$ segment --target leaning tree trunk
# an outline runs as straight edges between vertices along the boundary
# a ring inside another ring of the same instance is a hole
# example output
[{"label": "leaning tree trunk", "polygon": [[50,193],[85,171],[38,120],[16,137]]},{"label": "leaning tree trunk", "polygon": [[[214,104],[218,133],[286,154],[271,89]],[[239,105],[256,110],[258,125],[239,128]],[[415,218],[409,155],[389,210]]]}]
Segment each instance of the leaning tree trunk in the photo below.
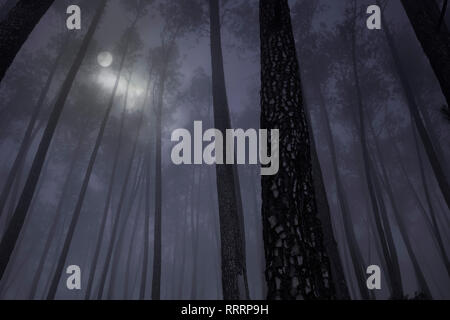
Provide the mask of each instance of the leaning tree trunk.
[{"label": "leaning tree trunk", "polygon": [[323,226],[324,245],[330,260],[331,274],[334,280],[336,294],[336,298],[342,300],[348,300],[350,297],[338,247],[334,234],[332,220],[321,168],[316,147],[313,130],[311,124],[311,116],[307,106],[305,104],[305,112],[307,116],[309,134],[311,139],[310,148],[311,146],[312,172],[316,197],[318,216]]},{"label": "leaning tree trunk", "polygon": [[268,285],[268,299],[330,299],[335,297],[334,285],[330,276],[330,265],[323,243],[323,232],[318,216],[313,182],[308,125],[302,101],[301,82],[290,16],[290,11],[287,0],[260,0],[261,49],[261,128],[280,130],[279,153],[279,170],[277,175],[262,177],[262,208],[263,230],[266,260],[266,278]]},{"label": "leaning tree trunk", "polygon": [[401,0],[401,1],[417,36],[427,56],[439,82],[444,95],[447,101],[447,105],[450,105],[450,35],[447,25],[440,20],[441,12],[435,0]]},{"label": "leaning tree trunk", "polygon": [[65,38],[64,44],[51,68],[45,83],[27,126],[26,130],[15,159],[6,179],[0,196],[0,218],[2,214],[11,190],[11,187],[20,169],[24,162],[32,140],[34,130],[43,106],[44,106],[45,99],[55,76],[56,72],[64,53],[68,37]]},{"label": "leaning tree trunk", "polygon": [[[401,84],[408,106],[410,113],[415,124],[426,151],[429,160],[441,191],[448,207],[450,210],[450,186],[442,163],[441,158],[433,144],[433,142],[421,116],[419,106],[417,105],[413,90],[410,85],[409,81],[402,64],[402,60],[395,44],[394,40],[387,23],[384,23],[384,31],[393,59],[396,72]],[[435,5],[434,0],[430,1],[426,1],[420,2],[427,7]],[[449,54],[444,62],[447,66],[450,77],[450,56]],[[407,6],[413,6],[411,5],[417,1],[414,0],[409,0]],[[450,91],[450,78],[448,78],[448,82],[447,85]],[[445,32],[445,37],[448,37],[448,32]],[[439,52],[432,53],[436,56]],[[439,68],[443,68],[445,66],[439,66]],[[439,69],[441,73],[444,70]],[[432,32],[436,32],[435,28]]]},{"label": "leaning tree trunk", "polygon": [[[246,269],[245,238],[242,204],[240,194],[239,178],[236,165],[228,164],[216,164],[216,170],[221,242],[222,284],[224,300],[236,300],[249,298],[247,275]],[[220,13],[218,0],[209,0],[210,18],[211,61],[212,65],[213,98],[214,118],[215,127],[224,134],[226,130],[231,128],[231,123],[227,99],[221,40]],[[224,143],[223,150],[224,159],[226,159],[226,148]]]},{"label": "leaning tree trunk", "polygon": [[[50,116],[39,146],[31,167],[30,172],[15,211],[0,244],[0,279],[2,278],[15,246],[29,209],[31,201],[33,197],[48,150],[57,126],[67,98],[71,89],[76,76],[85,56],[90,42],[96,30],[105,8],[107,0],[102,0],[93,19],[74,61],[61,88]],[[3,42],[0,40],[0,45],[3,46]],[[1,53],[4,49],[0,49]]]},{"label": "leaning tree trunk", "polygon": [[22,46],[25,42],[42,17],[53,3],[55,0],[20,0],[15,7],[12,8],[5,19],[0,22],[0,83]]},{"label": "leaning tree trunk", "polygon": [[337,155],[330,121],[325,105],[325,99],[320,84],[317,84],[317,89],[319,97],[319,105],[325,121],[325,133],[329,147],[330,154],[336,183],[336,189],[337,197],[343,219],[344,231],[348,246],[352,262],[353,269],[357,281],[357,285],[362,298],[366,300],[374,297],[371,291],[369,291],[365,285],[365,269],[363,257],[357,241],[349,205],[347,199],[339,171]]}]

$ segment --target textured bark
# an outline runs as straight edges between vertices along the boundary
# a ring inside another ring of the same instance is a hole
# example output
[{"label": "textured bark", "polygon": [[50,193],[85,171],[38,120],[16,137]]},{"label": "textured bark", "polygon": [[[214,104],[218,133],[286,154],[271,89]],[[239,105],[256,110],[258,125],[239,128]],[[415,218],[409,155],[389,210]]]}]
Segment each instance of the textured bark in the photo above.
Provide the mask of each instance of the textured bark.
[{"label": "textured bark", "polygon": [[118,163],[119,163],[120,154],[122,147],[123,130],[127,103],[128,98],[130,81],[128,81],[124,100],[124,104],[120,123],[120,127],[117,139],[118,143],[115,152],[112,168],[110,180],[104,207],[100,223],[100,229],[97,237],[95,250],[94,252],[92,265],[90,266],[85,299],[89,299],[91,295],[95,273],[97,269],[97,266],[104,235],[108,213],[111,207],[111,203],[114,185],[116,179]]},{"label": "textured bark", "polygon": [[[24,162],[32,140],[34,130],[46,98],[49,89],[52,83],[64,52],[65,44],[64,44],[50,70],[50,71],[32,114],[28,124],[18,152],[11,168],[5,181],[0,197],[0,218],[2,214],[11,190],[11,187],[20,169]],[[66,37],[65,43],[67,43],[68,37]]]},{"label": "textured bark", "polygon": [[[2,278],[14,248],[28,212],[29,207],[36,189],[36,188],[47,153],[68,95],[72,87],[74,80],[83,61],[90,42],[97,28],[99,22],[103,14],[106,3],[106,0],[101,0],[99,6],[73,63],[63,83],[50,116],[39,146],[35,156],[26,182],[14,214],[9,224],[0,244],[0,278]],[[2,47],[4,43],[0,41]],[[31,3],[36,1],[27,1]]]},{"label": "textured bark", "polygon": [[[221,263],[223,298],[229,300],[249,299],[246,265],[244,222],[238,172],[236,165],[224,164],[216,164],[216,171],[221,241]],[[221,43],[220,10],[218,0],[209,0],[210,20],[211,59],[212,69],[214,122],[215,127],[225,135],[225,130],[231,128],[231,123],[227,98],[223,61],[222,47]],[[223,150],[224,159],[226,159],[226,147],[224,143]]]},{"label": "textured bark", "polygon": [[303,106],[300,76],[290,16],[290,11],[287,0],[260,0],[261,47],[261,128],[280,130],[279,154],[280,167],[277,175],[262,177],[262,208],[263,228],[266,262],[266,275],[269,299],[330,299],[335,297],[334,286],[331,278],[329,261],[323,243],[323,233],[321,223],[317,216],[317,209],[313,182],[310,149],[310,141],[306,116]]},{"label": "textured bark", "polygon": [[0,22],[0,82],[1,82],[5,74],[23,45],[44,14],[45,14],[54,1],[55,0],[20,0],[15,7],[12,8],[5,19]]},{"label": "textured bark", "polygon": [[445,21],[439,27],[441,11],[435,0],[401,0],[401,1],[418,39],[421,44],[424,51],[427,56],[439,82],[443,93],[447,101],[447,105],[450,105],[450,34]]},{"label": "textured bark", "polygon": [[357,282],[359,292],[362,298],[366,300],[374,297],[365,285],[365,271],[364,262],[360,248],[358,246],[358,242],[353,228],[353,224],[350,209],[345,191],[339,171],[338,164],[337,155],[331,127],[331,123],[325,105],[325,101],[320,84],[317,84],[319,99],[319,104],[322,114],[325,119],[325,131],[327,140],[329,147],[336,184],[336,189],[338,201],[343,219],[345,235],[349,249],[351,261]]},{"label": "textured bark", "polygon": [[[416,126],[437,180],[441,191],[448,207],[450,210],[450,185],[441,161],[442,157],[438,154],[436,149],[433,145],[433,141],[425,126],[424,122],[420,114],[419,106],[417,105],[413,90],[410,85],[402,64],[402,61],[387,23],[384,23],[384,31],[392,56],[398,77],[400,81],[408,106],[410,112]],[[414,3],[419,2],[424,6],[431,9],[435,4],[434,0],[432,1],[423,1],[409,0],[407,6],[412,8]],[[448,69],[449,74],[447,75],[450,77],[450,54],[444,62]],[[423,19],[428,16],[424,13],[418,14],[418,20]],[[447,85],[450,91],[450,78],[446,78],[448,80]],[[444,37],[448,37],[449,34],[447,30]],[[439,54],[437,51],[432,54]],[[439,65],[442,69],[444,66]],[[434,28],[434,33],[437,31]]]}]

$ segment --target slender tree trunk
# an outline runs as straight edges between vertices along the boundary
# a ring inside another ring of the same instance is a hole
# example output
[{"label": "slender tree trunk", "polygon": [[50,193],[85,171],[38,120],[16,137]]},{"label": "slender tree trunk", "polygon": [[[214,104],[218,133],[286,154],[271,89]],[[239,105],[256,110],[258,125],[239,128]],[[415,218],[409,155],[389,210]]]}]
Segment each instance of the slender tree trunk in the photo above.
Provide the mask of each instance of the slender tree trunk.
[{"label": "slender tree trunk", "polygon": [[[416,278],[419,288],[424,295],[428,298],[432,298],[431,292],[428,286],[424,275],[421,269],[413,249],[409,235],[402,215],[397,205],[397,201],[394,195],[394,192],[391,185],[389,181],[389,176],[384,164],[378,141],[376,139],[373,128],[371,126],[371,131],[373,136],[375,140],[375,145],[378,159],[381,169],[381,175],[380,179],[383,186],[386,192],[391,203],[394,215],[395,220],[399,228],[401,236],[407,250],[407,252],[412,262],[413,267]],[[378,192],[381,196],[382,192],[380,186],[376,186],[379,188]]]},{"label": "slender tree trunk", "polygon": [[31,117],[28,123],[27,128],[15,159],[4,184],[0,197],[0,218],[2,214],[9,195],[11,190],[11,186],[20,170],[21,166],[24,162],[28,151],[32,141],[33,132],[40,114],[49,90],[65,50],[64,49],[68,40],[67,36],[64,44],[51,68],[45,84],[42,90],[37,103],[34,109]]},{"label": "slender tree trunk", "polygon": [[325,101],[320,84],[318,84],[317,89],[319,96],[319,104],[322,114],[325,118],[325,123],[326,135],[328,142],[333,168],[336,184],[336,189],[337,197],[343,219],[344,230],[348,246],[352,264],[361,297],[365,300],[367,300],[374,297],[369,292],[365,284],[365,270],[363,257],[358,244],[353,226],[351,214],[345,191],[339,171],[337,157],[330,120],[325,105]]},{"label": "slender tree trunk", "polygon": [[[138,142],[143,123],[144,115],[144,109],[147,104],[150,86],[150,80],[149,78],[145,94],[146,94],[144,102],[142,106],[140,117],[129,161],[128,162],[125,175],[125,180],[123,183],[118,206],[113,224],[113,229],[110,242],[107,250],[106,259],[101,276],[100,287],[97,298],[101,299],[105,285],[105,281],[113,254],[114,246],[117,236],[119,236],[117,242],[119,244],[121,243],[125,227],[124,223],[121,227],[120,225],[121,221],[122,208],[124,204],[128,186],[134,161],[136,157]],[[114,290],[114,284],[117,264],[120,253],[118,249],[115,254],[111,269],[112,280],[108,292],[108,298],[112,297],[112,290]],[[122,229],[118,229],[119,225]]]},{"label": "slender tree trunk", "polygon": [[373,165],[369,155],[368,144],[366,136],[366,126],[364,116],[363,104],[356,57],[356,5],[356,1],[353,2],[354,14],[352,18],[352,26],[351,35],[352,39],[351,46],[353,75],[355,83],[359,122],[355,119],[355,123],[359,131],[361,142],[365,178],[366,180],[375,222],[383,253],[384,258],[388,269],[388,275],[390,280],[392,299],[403,299],[403,291],[399,266],[395,247],[393,243],[389,223],[387,220],[386,214],[380,205],[385,205],[380,201],[383,201],[382,196],[377,194],[375,187],[375,183],[373,175]]},{"label": "slender tree trunk", "polygon": [[428,187],[421,153],[415,128],[413,128],[413,135],[416,149],[418,158],[421,178],[423,185],[430,215],[435,238],[437,242],[438,246],[439,252],[446,268],[448,274],[450,277],[450,263],[447,255],[442,237],[439,228],[435,211],[432,204],[430,191]]},{"label": "slender tree trunk", "polygon": [[90,266],[86,292],[85,299],[89,299],[91,295],[95,273],[97,269],[98,260],[100,255],[101,246],[103,242],[104,233],[109,210],[110,210],[112,197],[117,171],[122,145],[123,133],[125,117],[129,91],[130,81],[128,81],[125,95],[124,104],[121,117],[119,133],[117,139],[118,143],[115,152],[112,168],[110,180],[104,207],[100,223],[100,229],[97,237],[95,250],[94,253],[92,265]]},{"label": "slender tree trunk", "polygon": [[[53,110],[50,115],[47,125],[31,167],[30,172],[13,216],[9,224],[0,244],[0,278],[2,278],[23,225],[40,176],[41,171],[52,139],[67,98],[79,69],[83,61],[91,40],[102,16],[106,5],[106,0],[102,0],[100,4],[75,59],[70,69],[59,93]],[[38,3],[35,1],[26,1],[30,3]],[[2,47],[4,45],[3,41],[0,41]],[[1,48],[0,52],[4,52]]]},{"label": "slender tree trunk", "polygon": [[139,293],[139,299],[144,301],[146,291],[147,281],[148,267],[149,253],[150,221],[150,155],[151,157],[150,148],[150,143],[147,147],[147,159],[145,175],[145,200],[144,223],[144,248],[143,261],[142,276]]},{"label": "slender tree trunk", "polygon": [[70,186],[73,181],[72,179],[78,159],[84,140],[84,135],[82,135],[75,150],[72,155],[66,180],[63,186],[61,196],[60,196],[56,210],[56,216],[52,223],[48,233],[43,252],[39,261],[38,267],[35,272],[33,278],[31,282],[31,287],[29,295],[29,299],[33,299],[35,298],[39,282],[43,273],[44,268],[50,248],[55,236],[58,225],[60,225],[62,219],[65,215],[62,209],[64,201],[67,197]]},{"label": "slender tree trunk", "polygon": [[334,236],[332,220],[331,219],[330,209],[324,183],[321,167],[316,148],[313,130],[311,126],[311,117],[307,106],[305,104],[305,111],[307,119],[309,134],[311,141],[311,149],[312,171],[318,214],[318,216],[321,221],[323,229],[324,245],[326,248],[328,256],[330,260],[331,274],[334,280],[336,293],[336,298],[340,300],[350,300],[350,295],[347,286],[344,272],[336,240]]},{"label": "slender tree trunk", "polygon": [[[249,299],[248,285],[246,267],[245,244],[245,234],[243,216],[242,203],[240,197],[240,189],[238,173],[236,165],[226,164],[217,164],[216,169],[221,241],[222,277],[223,299],[230,300]],[[222,50],[221,39],[220,15],[219,0],[209,0],[210,20],[211,57],[212,69],[214,119],[214,126],[224,134],[226,130],[231,128],[231,124],[227,99]],[[226,157],[226,149],[224,144],[223,149],[224,160]]]},{"label": "slender tree trunk", "polygon": [[426,1],[420,0],[401,0],[404,8],[414,29],[415,33],[425,52],[440,84],[443,93],[446,98],[448,106],[450,104],[450,41],[449,30],[445,22],[440,24],[440,9],[435,0],[430,0]]},{"label": "slender tree trunk", "polygon": [[0,50],[1,54],[0,59],[0,82],[2,81],[5,74],[23,45],[40,20],[55,0],[42,0],[38,1],[32,0],[20,0],[15,7],[12,8],[5,19],[0,21]]},{"label": "slender tree trunk", "polygon": [[[398,77],[400,81],[408,106],[410,112],[425,148],[428,157],[439,185],[441,191],[449,209],[450,209],[450,185],[444,169],[440,160],[442,158],[437,152],[433,145],[433,141],[430,136],[424,124],[424,122],[420,114],[419,106],[417,105],[415,97],[407,76],[402,65],[401,59],[387,23],[384,23],[383,29],[390,49]],[[419,2],[424,7],[431,7],[435,6],[434,0],[424,1],[409,0],[407,1],[402,1],[405,7],[412,7],[417,6]],[[450,77],[450,54],[445,62],[449,77]],[[430,13],[427,11],[429,13],[416,13],[424,19]],[[439,72],[445,72],[443,68],[443,65],[439,65]],[[450,78],[448,78],[447,85],[450,91]],[[432,54],[437,55],[442,54],[442,52],[435,52]],[[445,36],[448,40],[448,31],[446,31]],[[434,29],[433,33],[436,33],[436,29]],[[448,101],[450,96],[446,96]],[[439,36],[443,37],[444,35]]]},{"label": "slender tree trunk", "polygon": [[266,278],[268,285],[268,299],[335,299],[334,284],[330,276],[330,265],[323,243],[323,232],[320,221],[317,216],[317,208],[313,183],[309,133],[306,115],[303,107],[300,74],[291,22],[288,0],[260,0],[261,49],[261,128],[280,130],[279,153],[279,172],[272,176],[262,176],[262,206],[263,228],[266,262]]}]

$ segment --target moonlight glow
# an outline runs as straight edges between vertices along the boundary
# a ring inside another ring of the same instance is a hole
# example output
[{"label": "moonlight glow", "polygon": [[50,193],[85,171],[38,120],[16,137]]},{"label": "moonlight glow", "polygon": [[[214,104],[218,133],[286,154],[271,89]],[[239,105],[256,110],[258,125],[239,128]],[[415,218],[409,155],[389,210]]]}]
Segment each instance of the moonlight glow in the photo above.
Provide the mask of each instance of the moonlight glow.
[{"label": "moonlight glow", "polygon": [[99,65],[105,68],[110,67],[113,61],[113,57],[111,53],[109,52],[102,52],[98,55],[97,60],[99,64]]}]

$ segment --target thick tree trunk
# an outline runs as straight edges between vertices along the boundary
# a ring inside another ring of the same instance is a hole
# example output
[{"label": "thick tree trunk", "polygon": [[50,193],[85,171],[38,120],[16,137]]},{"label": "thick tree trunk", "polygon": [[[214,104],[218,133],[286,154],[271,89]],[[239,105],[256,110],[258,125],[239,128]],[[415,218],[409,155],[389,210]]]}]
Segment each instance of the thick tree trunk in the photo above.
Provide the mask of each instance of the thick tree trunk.
[{"label": "thick tree trunk", "polygon": [[64,53],[65,44],[67,43],[68,37],[66,37],[65,43],[59,53],[50,71],[33,112],[27,126],[27,128],[15,159],[6,179],[0,197],[0,218],[2,214],[9,195],[11,190],[11,187],[18,173],[21,166],[24,162],[31,143],[32,142],[33,132],[45,101],[49,89],[52,83],[61,59]]},{"label": "thick tree trunk", "polygon": [[[222,276],[223,298],[227,300],[249,299],[246,265],[244,220],[243,214],[238,173],[236,165],[227,164],[217,164],[216,169],[221,241]],[[226,130],[231,128],[231,124],[227,99],[222,50],[221,39],[220,15],[219,0],[209,0],[210,20],[211,57],[212,69],[214,119],[214,127],[224,134]],[[226,159],[226,149],[224,144],[223,154]]]},{"label": "thick tree trunk", "polygon": [[280,168],[277,175],[262,177],[262,211],[266,264],[266,278],[268,285],[268,299],[335,299],[334,284],[330,276],[330,265],[323,243],[323,233],[320,221],[317,216],[317,209],[313,182],[310,149],[310,141],[306,116],[303,108],[300,76],[291,22],[288,0],[260,0],[261,49],[261,110],[261,128],[280,130],[279,153]]},{"label": "thick tree trunk", "polygon": [[[56,100],[55,105],[51,113],[36,154],[31,167],[30,172],[13,216],[9,224],[0,244],[0,278],[2,278],[7,265],[13,251],[24,222],[39,179],[42,168],[52,139],[67,98],[79,69],[83,61],[90,42],[97,28],[99,22],[103,14],[106,4],[106,0],[102,0],[93,19],[85,37],[73,63],[64,82]],[[35,1],[26,1],[32,3],[38,3]],[[2,47],[4,43],[0,40]]]},{"label": "thick tree trunk", "polygon": [[23,45],[40,20],[55,0],[20,0],[15,7],[12,8],[5,19],[0,21],[0,82],[1,82],[5,74]]},{"label": "thick tree trunk", "polygon": [[[383,29],[390,49],[398,77],[400,81],[408,106],[410,112],[416,126],[437,180],[441,191],[449,209],[450,209],[450,185],[441,161],[441,156],[437,154],[436,148],[433,146],[433,142],[425,126],[412,89],[401,62],[402,61],[387,23],[384,23]],[[403,3],[405,7],[413,7],[419,3],[421,7],[425,7],[431,9],[435,4],[434,0],[424,1],[409,0]],[[448,77],[450,77],[450,53],[448,50],[446,60],[442,62],[447,66]],[[435,28],[433,31],[434,36],[448,38],[449,34],[447,30],[444,35],[438,35]],[[429,13],[418,13],[418,19],[425,19]],[[445,71],[444,66],[439,64],[437,67],[440,73]],[[438,51],[434,52],[432,51],[440,47],[435,47],[431,50],[434,55],[444,54]],[[450,91],[450,78],[445,78],[448,80],[447,85]],[[448,48],[450,49],[450,45],[447,41]]]},{"label": "thick tree trunk", "polygon": [[446,98],[448,106],[450,104],[450,37],[449,30],[445,22],[440,25],[440,17],[441,11],[435,0],[401,0],[404,8],[414,29],[415,33],[425,52],[440,84],[443,93]]}]

